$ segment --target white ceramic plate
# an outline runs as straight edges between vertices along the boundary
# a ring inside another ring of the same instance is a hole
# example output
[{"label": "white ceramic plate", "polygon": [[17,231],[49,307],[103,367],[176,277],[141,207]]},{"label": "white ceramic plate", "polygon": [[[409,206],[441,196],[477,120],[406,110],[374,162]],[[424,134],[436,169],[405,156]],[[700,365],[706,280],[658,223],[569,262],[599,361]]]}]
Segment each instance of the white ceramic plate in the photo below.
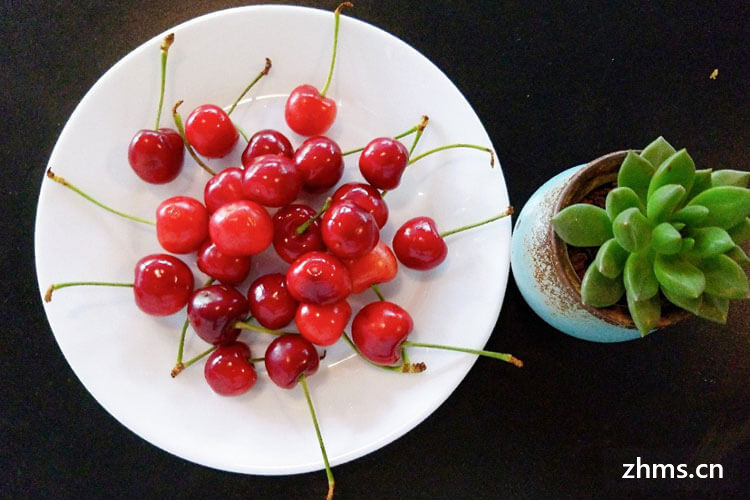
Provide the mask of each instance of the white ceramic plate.
[{"label": "white ceramic plate", "polygon": [[[168,318],[150,318],[136,308],[129,288],[71,288],[58,291],[46,311],[59,346],[79,379],[104,408],[128,428],[151,443],[185,459],[218,469],[257,474],[288,474],[322,469],[322,461],[301,388],[282,390],[273,385],[259,365],[259,383],[242,397],[226,398],[215,395],[204,382],[201,363],[171,379],[184,312]],[[322,86],[329,66],[333,13],[306,8],[261,6],[232,9],[204,16],[174,27],[175,43],[170,50],[163,126],[173,126],[168,108],[178,99],[183,99],[182,116],[201,103],[228,105],[262,67],[266,55],[273,60],[273,68],[231,117],[249,133],[267,127],[280,129],[297,145],[302,141],[283,123],[283,98],[299,83]],[[345,150],[364,145],[373,137],[401,133],[417,123],[423,113],[431,118],[417,152],[456,141],[492,146],[483,126],[463,96],[439,69],[404,42],[366,23],[344,16],[341,21],[339,53],[333,83],[328,94],[338,101],[339,115],[329,134]],[[57,173],[121,210],[151,218],[158,203],[171,195],[186,194],[201,199],[207,176],[186,154],[186,165],[178,179],[164,186],[147,185],[134,175],[127,163],[127,147],[135,131],[152,125],[158,93],[160,35],[140,46],[103,75],[77,107],[61,134],[48,165]],[[412,361],[426,361],[427,371],[417,375],[397,374],[375,368],[355,357],[343,341],[329,349],[319,371],[309,381],[332,465],[344,463],[384,446],[416,426],[448,398],[476,360],[474,356],[433,350],[411,349]],[[510,220],[505,220],[450,238],[448,259],[433,272],[419,273],[402,268],[396,280],[381,287],[387,297],[409,310],[415,322],[414,340],[482,348],[496,323],[505,291],[509,266]],[[152,228],[127,221],[95,207],[58,184],[45,180],[41,189],[36,226],[36,262],[41,292],[51,283],[75,280],[133,281],[133,264],[144,255],[160,251]],[[389,244],[396,228],[409,218],[423,214],[435,218],[441,231],[474,222],[504,210],[508,197],[500,165],[490,168],[487,154],[472,150],[448,150],[410,166],[400,187],[386,197],[392,214],[382,236]],[[270,252],[255,260],[251,280],[265,270],[284,270],[283,263]],[[192,334],[186,345],[186,359],[208,347]],[[215,169],[239,163],[241,144],[226,159],[210,162]],[[347,157],[345,180],[360,179],[355,156]],[[269,338],[243,335],[260,357]],[[355,310],[376,297],[367,292],[351,301]],[[196,268],[196,283],[206,279]]]}]

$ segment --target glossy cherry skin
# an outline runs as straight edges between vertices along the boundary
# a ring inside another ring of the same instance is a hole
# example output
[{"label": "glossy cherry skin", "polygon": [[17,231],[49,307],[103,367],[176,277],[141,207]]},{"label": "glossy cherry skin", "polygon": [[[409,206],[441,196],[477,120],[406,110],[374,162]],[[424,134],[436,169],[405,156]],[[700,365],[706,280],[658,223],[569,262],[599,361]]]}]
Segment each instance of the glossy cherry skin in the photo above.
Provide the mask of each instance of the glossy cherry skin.
[{"label": "glossy cherry skin", "polygon": [[418,270],[426,270],[434,268],[445,260],[448,249],[443,239],[438,232],[434,220],[428,217],[416,217],[405,222],[396,232],[393,239],[393,249],[398,259],[404,266]]},{"label": "glossy cherry skin", "polygon": [[334,193],[332,197],[332,202],[345,201],[350,201],[373,216],[379,228],[383,228],[388,219],[389,213],[388,207],[379,190],[369,184],[352,182],[341,185]]},{"label": "glossy cherry skin", "polygon": [[203,243],[198,252],[197,259],[197,266],[202,272],[224,284],[231,285],[237,285],[243,282],[247,277],[250,271],[252,261],[250,256],[229,256],[221,252],[216,245],[209,240]]},{"label": "glossy cherry skin", "polygon": [[279,256],[288,263],[292,262],[303,254],[313,251],[321,251],[325,249],[320,232],[320,218],[313,221],[302,235],[296,233],[297,228],[315,215],[315,211],[307,205],[291,204],[278,210],[273,217],[273,246]]},{"label": "glossy cherry skin", "polygon": [[208,226],[211,239],[221,252],[229,256],[247,256],[260,253],[270,245],[273,238],[273,226],[271,218],[267,211],[261,205],[249,200],[241,200],[223,205],[211,215]]},{"label": "glossy cherry skin", "polygon": [[184,145],[181,137],[178,132],[170,128],[161,128],[157,130],[143,129],[137,132],[131,141],[128,150],[128,160],[135,173],[144,181],[154,184],[163,184],[175,179],[182,169],[184,161]]},{"label": "glossy cherry skin", "polygon": [[238,396],[250,390],[255,384],[257,380],[257,374],[254,367],[250,362],[251,356],[250,348],[244,343],[236,341],[218,347],[209,356],[204,366],[204,376],[208,384],[215,393],[225,396]]},{"label": "glossy cherry skin", "polygon": [[269,377],[278,386],[287,389],[293,388],[297,383],[301,375],[310,376],[317,371],[319,363],[319,356],[313,344],[300,335],[294,334],[285,334],[274,339],[268,346],[264,357],[264,361]]},{"label": "glossy cherry skin", "polygon": [[351,202],[344,201],[332,204],[322,216],[321,227],[321,235],[324,243],[330,252],[341,258],[359,258],[373,249],[379,240],[379,229],[372,215]]},{"label": "glossy cherry skin", "polygon": [[185,122],[185,137],[197,153],[208,158],[220,158],[226,156],[232,149],[238,140],[239,136],[238,131],[225,111],[219,107],[211,104],[199,106],[192,111]]},{"label": "glossy cherry skin", "polygon": [[219,172],[206,183],[204,190],[204,202],[209,213],[213,213],[221,206],[228,203],[245,199],[242,189],[242,184],[243,170],[237,167],[229,167]]},{"label": "glossy cherry skin", "polygon": [[330,254],[316,251],[302,255],[292,263],[287,271],[286,278],[287,287],[290,293],[298,302],[311,303],[322,305],[332,304],[345,299],[351,294],[351,280],[346,266],[337,258]]},{"label": "glossy cherry skin", "polygon": [[386,137],[374,139],[366,145],[359,158],[359,165],[360,171],[367,182],[379,189],[388,190],[396,188],[400,183],[402,175],[408,163],[409,157],[408,150],[400,141]]},{"label": "glossy cherry skin", "polygon": [[334,141],[326,137],[317,136],[309,138],[303,142],[295,152],[294,161],[303,179],[303,188],[309,192],[321,192],[331,188],[337,184],[343,175],[344,165],[341,149]]},{"label": "glossy cherry skin", "polygon": [[321,346],[333,345],[341,336],[352,314],[352,310],[346,299],[338,302],[328,305],[306,304],[300,304],[295,316],[295,323],[301,335],[314,344]]},{"label": "glossy cherry skin", "polygon": [[134,273],[134,296],[137,307],[147,314],[158,316],[170,315],[182,309],[187,303],[193,291],[194,283],[194,277],[189,267],[178,258],[168,254],[152,254],[142,258],[136,263]]},{"label": "glossy cherry skin", "polygon": [[288,138],[278,131],[270,129],[265,129],[257,132],[251,136],[241,156],[241,163],[246,168],[253,158],[268,154],[275,154],[285,156],[291,159],[294,155],[294,149]]},{"label": "glossy cherry skin", "polygon": [[367,305],[357,313],[352,323],[352,340],[362,355],[372,362],[383,365],[392,365],[398,363],[401,359],[401,345],[413,329],[413,320],[406,310],[393,303],[385,301],[379,301]]},{"label": "glossy cherry skin", "polygon": [[211,285],[195,291],[188,302],[187,312],[190,323],[198,335],[206,342],[216,345],[223,345],[236,340],[241,331],[234,326],[237,321],[243,320],[248,314],[248,304],[245,296],[234,288],[224,285]]},{"label": "glossy cherry skin", "polygon": [[281,207],[291,203],[296,199],[302,188],[302,178],[293,160],[284,156],[271,154],[256,157],[247,165],[243,175],[242,190],[244,197],[268,207]]},{"label": "glossy cherry skin", "polygon": [[363,256],[356,259],[342,259],[349,271],[352,283],[352,293],[361,293],[373,284],[378,284],[390,281],[397,275],[398,265],[396,258],[391,249],[384,242],[379,241],[375,247],[369,252]]},{"label": "glossy cherry skin", "polygon": [[262,276],[256,279],[251,285],[248,292],[248,299],[251,315],[261,325],[269,329],[278,330],[288,325],[293,320],[298,307],[298,303],[289,292],[286,285],[286,276],[279,273],[274,273]]},{"label": "glossy cherry skin", "polygon": [[208,224],[209,216],[206,207],[196,199],[184,196],[176,196],[163,201],[156,209],[156,228],[157,238],[161,246],[170,253],[185,254],[196,251],[208,236]]},{"label": "glossy cherry skin", "polygon": [[288,126],[295,132],[304,136],[320,135],[326,132],[334,122],[337,112],[337,107],[334,100],[320,95],[319,91],[313,86],[308,84],[304,84],[295,88],[287,99],[285,107],[285,119]]}]

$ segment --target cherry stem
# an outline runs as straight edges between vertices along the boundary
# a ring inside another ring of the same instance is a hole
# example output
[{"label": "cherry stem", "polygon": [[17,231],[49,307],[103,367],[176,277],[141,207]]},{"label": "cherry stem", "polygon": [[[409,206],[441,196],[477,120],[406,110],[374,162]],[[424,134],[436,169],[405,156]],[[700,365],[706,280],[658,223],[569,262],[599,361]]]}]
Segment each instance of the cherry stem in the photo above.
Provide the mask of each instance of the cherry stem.
[{"label": "cherry stem", "polygon": [[266,357],[262,357],[258,358],[251,358],[248,360],[251,364],[255,363],[264,362],[265,358]]},{"label": "cherry stem", "polygon": [[172,378],[176,377],[180,373],[186,368],[190,366],[201,359],[205,357],[215,350],[216,350],[218,346],[212,346],[212,347],[192,358],[184,363],[180,363],[174,367],[171,373]]},{"label": "cherry stem", "polygon": [[[184,346],[186,335],[187,329],[190,323],[188,318],[186,318],[182,328],[179,342],[178,347],[177,359],[176,361],[175,370],[182,366],[182,362],[184,351]],[[205,287],[209,286],[214,282],[214,278],[209,278],[203,286]],[[178,373],[184,368],[179,368]]]},{"label": "cherry stem", "polygon": [[434,153],[445,150],[449,149],[458,148],[468,148],[475,149],[486,152],[490,154],[490,165],[494,167],[494,154],[492,150],[486,147],[481,146],[472,144],[458,143],[460,144],[452,144],[438,147],[421,154],[409,160],[408,165],[410,165],[423,158]]},{"label": "cherry stem", "polygon": [[338,6],[334,12],[334,31],[333,48],[330,68],[326,82],[320,93],[320,97],[325,97],[331,82],[334,68],[337,51],[338,36],[340,20],[340,14],[344,7],[352,8],[354,5],[350,2],[343,2]]},{"label": "cherry stem", "polygon": [[411,157],[416,146],[421,137],[428,122],[429,118],[427,115],[423,115],[419,124],[417,125],[416,130],[417,133],[415,137],[411,147],[409,151],[409,157]]},{"label": "cherry stem", "polygon": [[464,226],[451,230],[439,233],[439,235],[441,238],[477,227],[490,223],[508,216],[514,213],[514,210],[512,206],[509,206],[504,212],[488,219],[472,224]]},{"label": "cherry stem", "polygon": [[238,97],[231,106],[227,112],[227,115],[231,115],[231,114],[241,100],[254,85],[264,76],[268,74],[271,68],[272,64],[270,59],[266,57],[265,60],[265,64],[264,68],[250,83]]},{"label": "cherry stem", "polygon": [[188,152],[197,164],[212,176],[217,174],[199,158],[188,141],[186,137],[181,116],[177,110],[180,105],[185,101],[180,100],[175,103],[172,109],[173,120],[178,131]]},{"label": "cherry stem", "polygon": [[233,122],[233,124],[237,130],[242,136],[245,141],[245,142],[249,142],[249,138],[245,131],[238,125],[237,124]]},{"label": "cherry stem", "polygon": [[270,329],[260,326],[253,325],[246,322],[241,321],[237,321],[234,325],[234,327],[239,329],[264,333],[280,336],[290,332],[285,332],[277,330]]},{"label": "cherry stem", "polygon": [[323,205],[320,210],[309,219],[303,223],[298,226],[295,231],[297,235],[302,235],[316,219],[318,219],[329,207],[332,201],[332,197],[328,197]]},{"label": "cherry stem", "polygon": [[166,72],[167,55],[170,47],[174,41],[174,34],[170,33],[165,37],[160,46],[161,52],[160,81],[160,90],[158,108],[155,124],[155,130],[159,130],[159,124],[163,106],[163,102],[165,90]]},{"label": "cherry stem", "polygon": [[380,301],[385,301],[385,297],[384,296],[377,285],[378,284],[373,284],[369,286],[377,296],[378,297]]},{"label": "cherry stem", "polygon": [[404,341],[401,345],[404,347],[413,347],[430,348],[446,350],[466,353],[484,356],[504,361],[520,368],[523,366],[523,362],[510,354],[496,352],[492,351],[480,350],[436,344],[408,341]]},{"label": "cherry stem", "polygon": [[309,391],[305,375],[301,374],[299,378],[299,382],[303,389],[307,403],[313,422],[318,442],[324,463],[328,482],[328,488],[327,500],[332,499],[335,485],[334,479],[328,459],[318,422],[316,414]]},{"label": "cherry stem", "polygon": [[413,363],[409,362],[408,357],[404,356],[406,350],[402,349],[402,361],[400,365],[388,366],[390,365],[383,365],[373,362],[364,356],[356,346],[348,335],[344,332],[342,336],[356,354],[372,366],[388,371],[403,373],[419,373],[426,370],[426,366],[424,362]]},{"label": "cherry stem", "polygon": [[[408,130],[404,132],[393,137],[393,139],[397,140],[412,134],[416,132],[420,135],[427,123],[428,117],[424,114],[419,124],[414,126]],[[365,147],[364,146],[342,153],[342,156],[347,156],[359,152],[363,151]]]},{"label": "cherry stem", "polygon": [[121,287],[128,287],[132,288],[134,285],[133,283],[111,282],[85,281],[73,282],[57,283],[50,285],[45,294],[44,299],[45,302],[50,302],[54,291],[59,289],[77,286],[98,286]]},{"label": "cherry stem", "polygon": [[75,192],[89,201],[102,208],[110,212],[127,219],[137,222],[154,226],[156,225],[154,221],[149,220],[121,212],[110,207],[100,202],[70,183],[65,179],[57,175],[49,168],[46,173],[47,177],[69,189]]}]

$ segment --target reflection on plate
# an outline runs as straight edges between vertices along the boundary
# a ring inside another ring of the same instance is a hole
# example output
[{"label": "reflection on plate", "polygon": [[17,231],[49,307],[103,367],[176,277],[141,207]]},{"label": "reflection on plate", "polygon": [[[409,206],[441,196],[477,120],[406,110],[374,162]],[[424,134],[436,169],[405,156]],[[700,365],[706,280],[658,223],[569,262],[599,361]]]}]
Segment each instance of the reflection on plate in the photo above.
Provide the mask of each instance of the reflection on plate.
[{"label": "reflection on plate", "polygon": [[[322,469],[322,461],[302,390],[279,390],[259,368],[259,383],[247,395],[229,399],[215,395],[203,380],[202,365],[191,366],[175,379],[170,378],[184,312],[167,318],[147,317],[136,308],[128,288],[73,288],[59,292],[45,308],[57,341],[75,373],[103,407],[128,428],[150,442],[185,459],[219,469],[256,474],[287,474]],[[229,105],[270,56],[274,67],[231,116],[248,133],[263,128],[278,128],[297,145],[303,140],[288,129],[283,120],[284,97],[299,83],[323,84],[329,63],[332,13],[296,7],[261,6],[233,9],[210,14],[174,27],[175,43],[170,50],[165,107],[181,98],[183,116],[200,103]],[[431,118],[417,151],[457,141],[492,145],[475,112],[443,73],[412,48],[383,31],[349,17],[342,17],[337,65],[329,95],[339,102],[339,116],[328,134],[346,150],[364,145],[373,137],[398,134],[416,124],[424,113]],[[152,123],[158,92],[158,56],[161,35],[140,46],[108,71],[82,100],[65,127],[49,161],[52,169],[97,197],[125,211],[150,218],[159,201],[180,193],[201,199],[207,176],[186,154],[186,167],[176,180],[164,186],[147,185],[134,175],[127,163],[126,148],[135,131]],[[366,364],[341,341],[328,349],[319,372],[308,379],[331,462],[337,465],[380,448],[416,426],[450,395],[474,362],[475,356],[413,348],[411,360],[427,362],[427,372],[413,375],[391,373]],[[401,269],[396,280],[381,287],[386,296],[410,311],[416,324],[412,339],[479,348],[485,344],[497,319],[508,279],[510,220],[451,237],[448,259],[434,271],[422,273]],[[119,219],[53,183],[45,181],[40,194],[36,230],[36,259],[40,289],[54,282],[87,279],[130,281],[135,262],[143,255],[160,251],[152,228]],[[486,154],[470,150],[448,150],[410,166],[400,187],[386,197],[392,214],[381,236],[389,244],[396,228],[409,218],[423,214],[434,218],[441,229],[450,229],[497,214],[509,204],[501,169],[489,167]],[[270,252],[254,260],[252,279],[262,270],[284,270],[283,262]],[[354,155],[347,158],[345,180],[361,180]],[[243,334],[259,357],[270,339]],[[239,163],[240,145],[227,158],[210,163],[216,169]],[[186,343],[186,358],[203,350],[207,346],[193,335]],[[376,298],[366,292],[352,300],[353,311]],[[172,125],[167,111],[161,125]],[[196,282],[205,279],[196,269]]]}]

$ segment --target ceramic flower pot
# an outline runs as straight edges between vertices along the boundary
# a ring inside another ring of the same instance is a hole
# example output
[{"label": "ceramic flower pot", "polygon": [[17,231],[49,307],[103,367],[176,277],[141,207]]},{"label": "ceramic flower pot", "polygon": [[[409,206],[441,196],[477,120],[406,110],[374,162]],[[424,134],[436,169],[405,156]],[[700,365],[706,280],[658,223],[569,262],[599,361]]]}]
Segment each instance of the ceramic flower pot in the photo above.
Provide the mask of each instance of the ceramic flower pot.
[{"label": "ceramic flower pot", "polygon": [[[635,327],[626,306],[617,304],[606,308],[591,308],[582,303],[580,293],[581,281],[571,262],[567,246],[554,232],[551,222],[553,216],[567,206],[579,202],[588,194],[602,186],[616,181],[618,169],[627,151],[620,151],[605,155],[586,164],[571,168],[550,179],[533,194],[521,211],[517,219],[513,235],[511,255],[511,267],[518,287],[529,306],[551,326],[569,335],[586,340],[600,342],[617,342],[641,338],[641,334]],[[690,314],[675,307],[664,309],[659,328],[686,317]]]}]

